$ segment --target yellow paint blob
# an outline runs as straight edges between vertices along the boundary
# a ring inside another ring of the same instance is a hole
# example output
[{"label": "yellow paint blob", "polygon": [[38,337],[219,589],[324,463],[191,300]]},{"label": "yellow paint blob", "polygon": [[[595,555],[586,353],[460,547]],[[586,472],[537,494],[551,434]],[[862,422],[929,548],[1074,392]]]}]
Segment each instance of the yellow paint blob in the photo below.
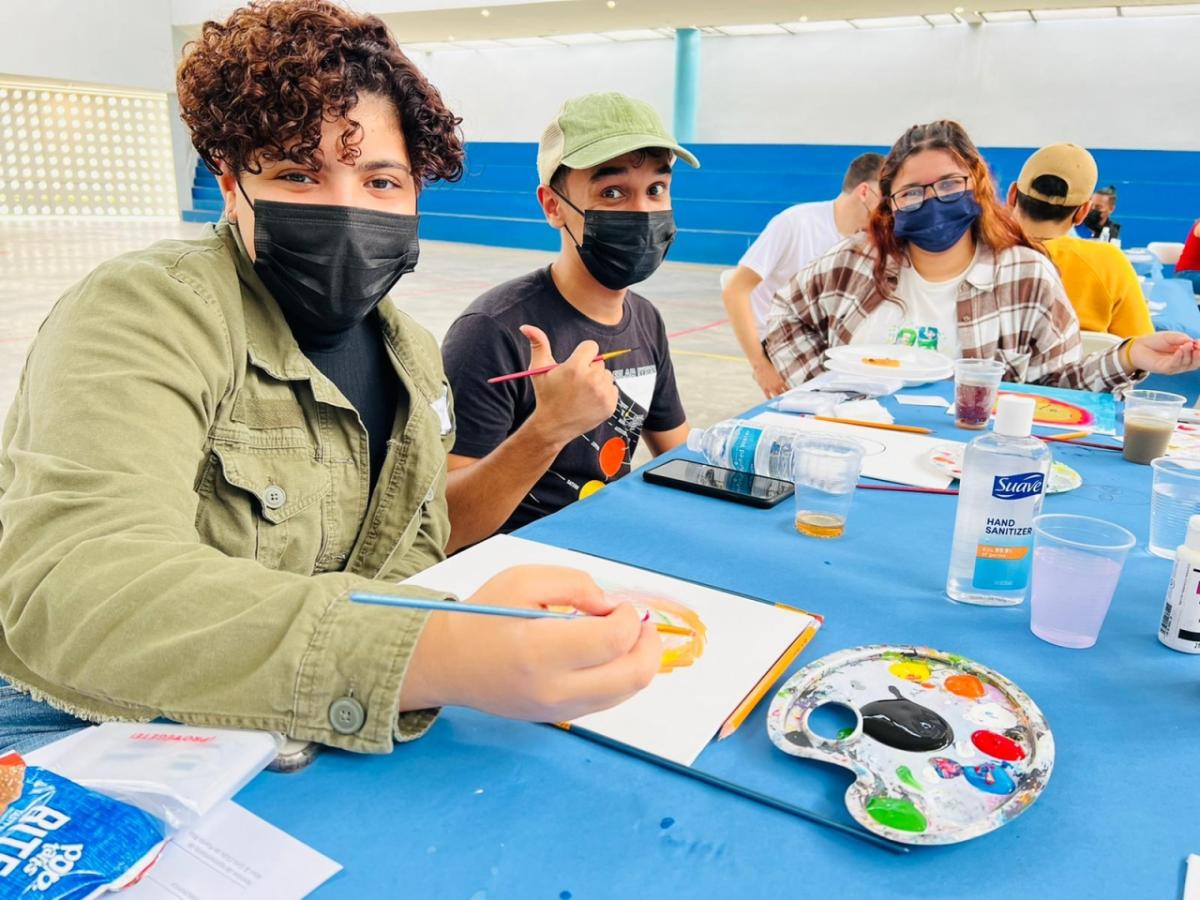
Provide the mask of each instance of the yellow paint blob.
[{"label": "yellow paint blob", "polygon": [[917,662],[896,662],[891,665],[888,670],[891,674],[900,679],[915,682],[923,682],[929,679],[931,674],[930,669],[925,663]]}]

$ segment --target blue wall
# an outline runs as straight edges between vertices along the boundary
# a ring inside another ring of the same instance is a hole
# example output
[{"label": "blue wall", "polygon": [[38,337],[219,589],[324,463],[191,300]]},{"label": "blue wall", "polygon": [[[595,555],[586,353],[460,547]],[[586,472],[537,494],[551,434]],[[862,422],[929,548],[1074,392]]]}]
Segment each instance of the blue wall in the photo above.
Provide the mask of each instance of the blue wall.
[{"label": "blue wall", "polygon": [[[856,155],[871,150],[886,152],[887,148],[849,145],[769,145],[691,144],[703,167],[696,171],[685,165],[676,167],[672,190],[679,233],[670,260],[733,265],[773,215],[793,203],[832,198],[838,192],[846,164]],[[527,143],[472,142],[468,147],[468,172],[459,184],[431,186],[421,197],[422,238],[556,251],[559,235],[546,224],[536,199],[535,144]],[[1132,150],[1096,150],[1102,184],[1116,183],[1119,195],[1116,219],[1122,226],[1121,240],[1125,247],[1139,246],[1155,240],[1182,241],[1192,222],[1200,215],[1200,152]],[[1005,193],[1032,149],[1002,148],[982,150]]]}]

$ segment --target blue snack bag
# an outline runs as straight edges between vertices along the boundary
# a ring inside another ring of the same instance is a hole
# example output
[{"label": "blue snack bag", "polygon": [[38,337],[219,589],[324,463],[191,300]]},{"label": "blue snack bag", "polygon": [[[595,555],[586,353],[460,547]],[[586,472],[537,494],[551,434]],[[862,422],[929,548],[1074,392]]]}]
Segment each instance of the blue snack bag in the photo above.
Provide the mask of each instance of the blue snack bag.
[{"label": "blue snack bag", "polygon": [[166,828],[162,822],[142,810],[87,789],[46,769],[25,766],[20,756],[13,754],[0,758],[0,803],[9,802],[0,817],[0,898],[65,898],[80,900],[102,893],[111,885],[123,885],[137,878],[154,860],[165,838]]}]

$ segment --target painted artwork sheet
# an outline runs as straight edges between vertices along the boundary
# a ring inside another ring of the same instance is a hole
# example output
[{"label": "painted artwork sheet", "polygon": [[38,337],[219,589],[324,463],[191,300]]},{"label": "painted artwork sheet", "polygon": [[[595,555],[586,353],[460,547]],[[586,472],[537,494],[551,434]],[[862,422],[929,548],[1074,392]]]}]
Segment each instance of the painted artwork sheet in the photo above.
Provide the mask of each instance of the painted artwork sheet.
[{"label": "painted artwork sheet", "polygon": [[834,435],[853,439],[865,447],[862,472],[865,477],[916,487],[947,488],[953,479],[949,475],[930,466],[926,461],[931,453],[956,442],[930,436],[843,424],[783,413],[763,412],[748,420],[756,424],[777,426],[808,434]]},{"label": "painted artwork sheet", "polygon": [[452,593],[465,600],[493,575],[512,566],[526,564],[569,566],[587,571],[602,588],[649,609],[652,621],[691,629],[692,636],[663,635],[664,654],[660,671],[648,688],[616,707],[576,719],[572,724],[676,762],[690,766],[733,711],[783,653],[804,634],[813,634],[821,622],[814,616],[603,559],[502,534],[466,550],[403,582]]},{"label": "painted artwork sheet", "polygon": [[1070,431],[1084,430],[1103,435],[1115,435],[1117,431],[1116,401],[1111,393],[1100,393],[1039,385],[1002,383],[998,393],[1032,397],[1037,402],[1034,419],[1036,425],[1059,428]]}]

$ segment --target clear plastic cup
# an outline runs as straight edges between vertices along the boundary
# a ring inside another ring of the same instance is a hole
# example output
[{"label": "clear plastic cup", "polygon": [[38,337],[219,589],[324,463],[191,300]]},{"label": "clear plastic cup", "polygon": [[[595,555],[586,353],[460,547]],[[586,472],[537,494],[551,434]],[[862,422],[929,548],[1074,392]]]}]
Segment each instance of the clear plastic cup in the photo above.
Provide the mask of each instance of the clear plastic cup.
[{"label": "clear plastic cup", "polygon": [[1172,393],[1148,390],[1136,390],[1126,393],[1124,403],[1124,434],[1123,455],[1126,460],[1146,465],[1165,454],[1186,399],[1184,396]]},{"label": "clear plastic cup", "polygon": [[1200,513],[1200,460],[1182,457],[1152,459],[1153,478],[1148,549],[1153,555],[1174,560],[1178,547],[1185,541],[1189,517]]},{"label": "clear plastic cup", "polygon": [[796,511],[795,526],[799,534],[820,538],[834,538],[842,536],[861,470],[865,451],[863,445],[854,440],[832,436],[814,435],[797,440],[794,473]]},{"label": "clear plastic cup", "polygon": [[1084,649],[1095,644],[1108,610],[1129,550],[1136,541],[1134,535],[1121,526],[1096,518],[1075,515],[1049,514],[1034,518],[1034,549],[1031,597],[1031,630],[1039,638],[1062,647]]},{"label": "clear plastic cup", "polygon": [[1006,369],[1003,363],[988,359],[959,359],[954,362],[955,380],[955,424],[960,428],[982,430],[986,427],[996,403],[998,389]]}]

